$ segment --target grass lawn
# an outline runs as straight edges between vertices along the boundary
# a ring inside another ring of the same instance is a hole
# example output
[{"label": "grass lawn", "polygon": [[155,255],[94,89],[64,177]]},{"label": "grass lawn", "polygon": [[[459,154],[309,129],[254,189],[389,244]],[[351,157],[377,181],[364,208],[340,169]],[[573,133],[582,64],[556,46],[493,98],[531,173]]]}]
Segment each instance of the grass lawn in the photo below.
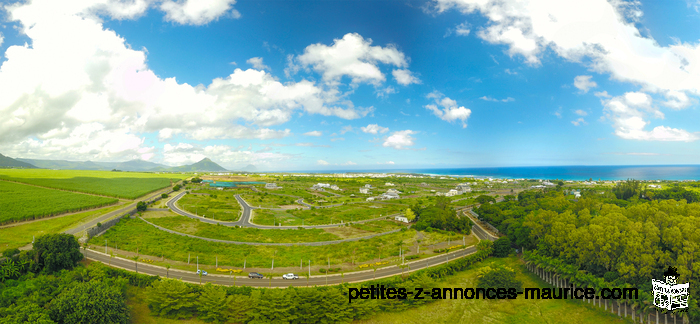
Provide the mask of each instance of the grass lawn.
[{"label": "grass lawn", "polygon": [[186,217],[177,215],[171,212],[167,212],[172,216],[166,217],[149,218],[150,211],[143,215],[151,223],[179,232],[202,237],[233,241],[254,242],[286,243],[305,242],[330,241],[342,239],[339,236],[326,232],[322,229],[306,229],[302,230],[292,229],[273,229],[267,230],[252,228],[235,228],[226,226],[210,224]]},{"label": "grass lawn", "polygon": [[13,222],[35,219],[57,215],[69,212],[75,212],[88,209],[95,208],[117,203],[118,199],[69,192],[4,181],[0,181],[0,224],[5,224]]},{"label": "grass lawn", "polygon": [[320,208],[305,210],[289,210],[285,211],[263,210],[255,210],[254,213],[253,223],[263,225],[272,225],[280,222],[284,225],[289,225],[293,226],[302,225],[337,224],[342,220],[344,223],[375,218],[405,211],[405,206],[366,203],[368,204],[350,204],[341,206],[326,208]]},{"label": "grass lawn", "polygon": [[240,195],[249,205],[256,207],[271,208],[278,208],[283,205],[291,205],[296,204],[297,199],[290,197],[274,195],[275,194],[258,193],[249,191]]},{"label": "grass lawn", "polygon": [[30,244],[33,236],[37,237],[43,234],[59,233],[100,216],[123,207],[123,204],[117,205],[97,210],[94,210],[38,221],[11,227],[0,228],[0,249],[17,248]]},{"label": "grass lawn", "polygon": [[[369,239],[322,246],[258,246],[217,243],[168,233],[157,229],[139,219],[123,219],[99,238],[98,242],[109,241],[110,246],[118,246],[119,250],[134,252],[138,249],[141,255],[167,259],[179,262],[187,262],[188,255],[193,257],[199,256],[199,265],[214,265],[216,256],[220,265],[242,267],[246,258],[248,267],[270,268],[273,256],[275,260],[275,267],[295,267],[299,265],[299,260],[311,260],[312,265],[326,264],[328,257],[333,264],[356,270],[359,263],[376,260],[381,256],[382,261],[388,258],[396,259],[399,253],[398,243],[403,242],[404,250],[412,249],[418,239],[447,240],[446,234],[418,232],[412,229]],[[421,254],[432,254],[430,250],[421,248]],[[461,235],[459,240],[453,240],[453,245],[461,242]],[[356,265],[351,264],[354,257]]]},{"label": "grass lawn", "polygon": [[[580,301],[566,300],[529,300],[520,297],[514,300],[491,300],[477,299],[442,300],[405,311],[394,313],[384,313],[370,319],[356,322],[364,324],[383,323],[470,323],[509,324],[572,323],[590,324],[607,323],[630,323],[602,309]],[[517,278],[523,282],[523,287],[529,288],[540,287],[551,287],[526,270],[515,256],[505,258],[491,258],[476,264],[470,269],[436,283],[435,287],[476,287],[476,275],[479,268],[493,264],[503,264],[519,271]]]},{"label": "grass lawn", "polygon": [[0,169],[0,178],[25,183],[52,188],[95,194],[128,199],[135,199],[146,194],[170,185],[171,181],[175,182],[188,176],[183,174],[163,174],[128,172],[94,171],[80,170],[56,170],[34,169]]},{"label": "grass lawn", "polygon": [[192,194],[188,194],[182,197],[177,203],[180,207],[189,212],[200,216],[204,216],[208,218],[213,218],[222,221],[237,221],[240,217],[241,208],[238,202],[235,198],[232,193],[228,192],[211,191],[207,194],[198,195]]}]

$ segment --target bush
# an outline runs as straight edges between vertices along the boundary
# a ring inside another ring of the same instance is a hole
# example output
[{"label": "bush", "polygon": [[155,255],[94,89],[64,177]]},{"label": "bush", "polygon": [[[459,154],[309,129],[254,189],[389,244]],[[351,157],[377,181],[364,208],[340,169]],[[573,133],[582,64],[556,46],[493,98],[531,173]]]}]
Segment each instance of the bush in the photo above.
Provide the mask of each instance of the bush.
[{"label": "bush", "polygon": [[69,270],[76,266],[83,256],[80,252],[80,246],[75,236],[61,233],[62,234],[49,234],[43,235],[37,238],[34,244],[34,250],[40,265],[45,272],[51,273],[65,269]]},{"label": "bush", "polygon": [[501,237],[494,242],[493,249],[493,256],[500,257],[507,257],[508,255],[511,251],[511,243],[509,238],[507,237]]},{"label": "bush", "polygon": [[173,191],[179,191],[181,187],[179,186],[181,185],[176,185],[173,187]]},{"label": "bush", "polygon": [[71,288],[64,290],[50,305],[50,313],[51,319],[58,323],[64,323],[68,324],[75,323],[128,323],[129,319],[129,314],[124,295],[116,288],[100,282],[92,281],[77,284]]},{"label": "bush", "polygon": [[420,255],[408,255],[410,256],[406,256],[405,259],[406,260],[411,260],[420,258]]},{"label": "bush", "polygon": [[147,204],[145,202],[141,201],[137,203],[137,211],[142,212],[142,211],[146,211],[147,207]]},{"label": "bush", "polygon": [[322,268],[318,270],[320,271],[318,272],[325,273],[336,273],[341,271],[341,268],[330,268],[328,269]]},{"label": "bush", "polygon": [[5,249],[7,250],[3,251],[2,256],[6,258],[9,258],[15,255],[20,253],[20,250],[16,248],[12,248],[14,249]]},{"label": "bush", "polygon": [[161,195],[162,200],[163,199],[167,199],[168,198],[168,194],[164,193]]},{"label": "bush", "polygon": [[477,288],[507,288],[505,289],[514,288],[518,291],[523,291],[522,282],[516,279],[517,273],[513,269],[506,267],[500,266],[495,268],[486,267],[481,269],[480,275],[477,281]]}]

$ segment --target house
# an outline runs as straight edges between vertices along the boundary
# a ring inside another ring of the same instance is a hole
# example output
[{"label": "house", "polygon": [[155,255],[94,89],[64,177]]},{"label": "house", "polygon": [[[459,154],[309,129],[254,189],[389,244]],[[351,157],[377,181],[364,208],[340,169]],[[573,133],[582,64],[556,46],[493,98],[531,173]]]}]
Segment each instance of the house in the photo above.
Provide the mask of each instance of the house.
[{"label": "house", "polygon": [[453,189],[452,188],[449,192],[445,193],[445,196],[449,197],[458,195],[460,193],[457,190]]},{"label": "house", "polygon": [[375,197],[369,197],[365,200],[368,201],[374,201],[375,199]]},{"label": "house", "polygon": [[282,187],[277,187],[276,183],[266,183],[265,185],[265,189],[278,189]]},{"label": "house", "polygon": [[370,184],[365,184],[364,187],[365,188],[371,189],[372,187],[372,185]]},{"label": "house", "polygon": [[396,186],[392,183],[388,182],[384,184],[386,185],[384,186]]},{"label": "house", "polygon": [[471,192],[472,190],[468,184],[458,184],[456,187],[456,189],[459,193],[460,194]]},{"label": "house", "polygon": [[659,185],[648,185],[647,187],[651,189],[658,189],[662,187]]},{"label": "house", "polygon": [[397,190],[395,189],[389,189],[388,188],[387,193],[392,193],[397,194],[401,193]]},{"label": "house", "polygon": [[407,217],[403,216],[395,216],[395,220],[398,221],[406,223],[409,223],[409,221]]},{"label": "house", "polygon": [[330,189],[335,190],[340,190],[340,188],[336,185],[332,185],[331,184]]},{"label": "house", "polygon": [[400,198],[398,194],[394,192],[387,192],[383,194],[382,194],[381,198],[384,200],[394,199],[398,199]]},{"label": "house", "polygon": [[369,194],[370,192],[371,191],[367,188],[361,188],[359,189],[360,193],[365,194]]}]

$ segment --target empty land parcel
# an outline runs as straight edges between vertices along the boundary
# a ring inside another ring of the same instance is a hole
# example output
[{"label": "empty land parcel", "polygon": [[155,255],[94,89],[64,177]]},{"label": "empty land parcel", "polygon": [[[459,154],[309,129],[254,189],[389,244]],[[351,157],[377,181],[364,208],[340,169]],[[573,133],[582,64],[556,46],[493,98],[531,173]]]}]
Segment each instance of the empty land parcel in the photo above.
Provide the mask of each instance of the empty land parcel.
[{"label": "empty land parcel", "polygon": [[175,182],[188,176],[183,174],[166,174],[100,171],[68,170],[20,169],[0,169],[0,180],[4,180],[29,184],[51,188],[128,199],[135,199],[146,194],[169,186],[171,181]]},{"label": "empty land parcel", "polygon": [[10,182],[0,181],[0,225],[15,222],[51,216],[69,212],[79,211],[108,205],[116,203],[119,199],[82,194],[50,189]]}]

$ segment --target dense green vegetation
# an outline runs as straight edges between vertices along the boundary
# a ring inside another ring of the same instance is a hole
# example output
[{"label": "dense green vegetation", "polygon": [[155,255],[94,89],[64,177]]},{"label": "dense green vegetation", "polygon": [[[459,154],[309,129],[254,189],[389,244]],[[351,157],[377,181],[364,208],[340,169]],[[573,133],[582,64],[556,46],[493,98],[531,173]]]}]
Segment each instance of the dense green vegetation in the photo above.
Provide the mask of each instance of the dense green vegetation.
[{"label": "dense green vegetation", "polygon": [[278,208],[283,205],[291,205],[296,204],[297,198],[285,196],[282,196],[266,192],[258,193],[248,191],[240,195],[249,205],[256,207],[271,208]]},{"label": "dense green vegetation", "polygon": [[420,230],[431,228],[452,231],[465,234],[470,234],[472,223],[467,217],[458,217],[456,212],[450,205],[450,200],[446,197],[436,197],[434,204],[426,207],[415,205],[410,209],[416,214],[418,220],[414,226],[415,229]]},{"label": "dense green vegetation", "polygon": [[[632,182],[616,187],[618,196],[627,200],[607,197],[595,194],[585,196],[577,201],[571,200],[556,190],[545,192],[533,191],[520,193],[517,201],[502,202],[492,205],[486,204],[475,210],[482,219],[488,221],[509,236],[514,246],[524,248],[544,258],[554,258],[563,265],[569,265],[567,276],[579,272],[587,274],[584,284],[597,287],[607,282],[616,286],[629,285],[640,288],[640,291],[651,291],[651,278],[661,279],[668,266],[677,267],[680,274],[679,282],[697,282],[700,278],[700,266],[696,263],[700,258],[698,243],[700,239],[700,203],[688,203],[684,200],[640,200],[638,196],[627,192],[635,191],[636,184]],[[695,306],[697,300],[691,297],[690,318],[700,322],[700,313]],[[691,284],[690,295],[697,296],[700,292],[700,287]],[[642,293],[642,301],[650,302],[648,293]]]},{"label": "dense green vegetation", "polygon": [[152,218],[146,219],[151,223],[179,232],[202,237],[233,241],[252,242],[268,242],[283,243],[306,242],[329,241],[341,239],[338,236],[328,233],[321,229],[312,229],[268,230],[252,228],[237,228],[210,224],[186,217],[180,216],[175,216],[171,217],[164,217]]},{"label": "dense green vegetation", "polygon": [[4,224],[12,222],[28,220],[99,207],[117,203],[117,199],[68,192],[3,181],[0,181],[0,224]]},{"label": "dense green vegetation", "polygon": [[187,176],[182,174],[156,174],[150,173],[95,171],[73,170],[57,170],[27,169],[23,170],[13,169],[0,169],[0,179],[31,184],[46,187],[93,194],[129,199],[135,199],[153,191],[167,187],[171,184]]},{"label": "dense green vegetation", "polygon": [[235,198],[231,193],[225,192],[211,191],[205,194],[186,194],[176,203],[182,208],[190,213],[222,221],[237,221],[240,217],[241,207]]}]

